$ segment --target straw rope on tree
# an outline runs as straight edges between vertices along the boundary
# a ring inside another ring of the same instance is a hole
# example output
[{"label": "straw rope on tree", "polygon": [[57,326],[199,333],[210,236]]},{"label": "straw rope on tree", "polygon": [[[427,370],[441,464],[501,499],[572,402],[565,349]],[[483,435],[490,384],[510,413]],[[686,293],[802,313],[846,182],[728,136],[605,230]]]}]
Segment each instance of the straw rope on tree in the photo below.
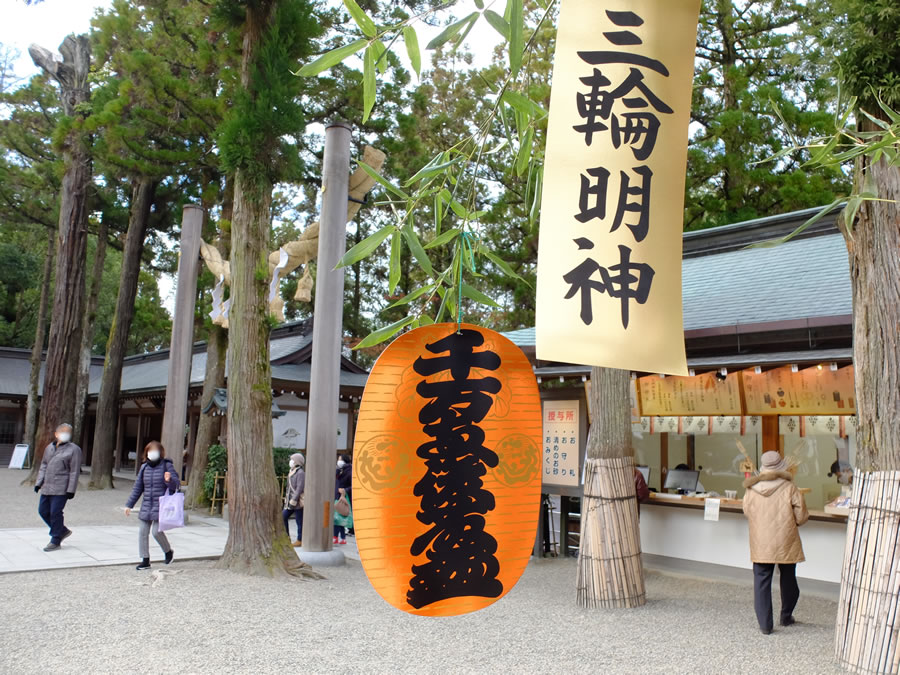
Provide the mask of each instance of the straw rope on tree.
[{"label": "straw rope on tree", "polygon": [[593,367],[591,390],[593,417],[587,442],[578,568],[576,582],[577,604],[586,608],[630,608],[645,605],[646,597],[642,561],[635,485],[629,397],[629,372],[621,370]]}]

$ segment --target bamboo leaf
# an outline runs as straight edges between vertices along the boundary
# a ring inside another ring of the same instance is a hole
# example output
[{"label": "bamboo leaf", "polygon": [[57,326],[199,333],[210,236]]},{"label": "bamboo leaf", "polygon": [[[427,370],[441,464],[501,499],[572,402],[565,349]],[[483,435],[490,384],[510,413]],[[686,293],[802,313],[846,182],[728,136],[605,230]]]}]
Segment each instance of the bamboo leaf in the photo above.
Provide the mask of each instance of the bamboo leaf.
[{"label": "bamboo leaf", "polygon": [[361,349],[373,346],[391,338],[407,326],[411,324],[416,320],[416,316],[408,316],[396,322],[372,332],[358,344],[354,348],[354,350]]},{"label": "bamboo leaf", "polygon": [[443,210],[443,200],[438,192],[434,198],[434,208],[435,230],[436,236],[440,235],[442,222]]},{"label": "bamboo leaf", "polygon": [[342,0],[345,6],[358,26],[367,37],[376,37],[377,30],[374,22],[359,6],[355,0]]},{"label": "bamboo leaf", "polygon": [[421,169],[411,178],[404,184],[408,187],[420,181],[424,180],[442,172],[464,160],[462,156],[455,159],[437,164],[431,165],[432,164],[427,165]]},{"label": "bamboo leaf", "polygon": [[409,195],[399,188],[395,186],[387,180],[371,167],[367,165],[363,162],[359,162],[359,166],[380,185],[389,191],[406,200],[410,199]]},{"label": "bamboo leaf", "polygon": [[421,244],[415,231],[410,223],[401,230],[406,241],[407,245],[421,268],[430,276],[434,276],[433,267],[431,262],[425,250]]},{"label": "bamboo leaf", "polygon": [[484,11],[484,17],[488,22],[505,40],[509,41],[510,37],[510,29],[509,25],[505,19],[492,10],[489,9]]},{"label": "bamboo leaf", "polygon": [[523,31],[524,25],[523,8],[523,4],[522,0],[508,0],[509,22],[510,29],[509,48],[509,55],[511,75],[515,78],[521,66],[523,49]]},{"label": "bamboo leaf", "polygon": [[460,234],[460,230],[455,228],[446,231],[436,237],[425,246],[425,249],[430,249],[444,244],[454,239]]},{"label": "bamboo leaf", "polygon": [[501,100],[509,105],[515,110],[528,117],[541,117],[544,113],[543,108],[523,95],[507,89],[501,96]]},{"label": "bamboo leaf", "polygon": [[457,38],[455,38],[455,42],[454,49],[456,49],[463,44],[477,21],[479,15],[477,13],[471,16],[470,14],[471,20],[468,25],[465,29],[463,33]]},{"label": "bamboo leaf", "polygon": [[535,181],[535,186],[533,200],[529,213],[529,223],[532,227],[537,220],[540,211],[540,208],[542,196],[543,180],[543,170],[537,172],[537,177]]},{"label": "bamboo leaf", "polygon": [[464,27],[478,17],[478,11],[473,13],[462,19],[449,25],[437,36],[429,42],[426,48],[430,50],[436,49],[446,43],[460,33]]},{"label": "bamboo leaf", "polygon": [[479,246],[479,252],[500,268],[503,272],[512,277],[528,283],[525,279],[515,272],[508,263],[492,252],[483,246]]},{"label": "bamboo leaf", "polygon": [[418,79],[421,69],[421,55],[416,30],[410,26],[404,26],[402,30],[403,37],[409,59]]},{"label": "bamboo leaf", "polygon": [[525,134],[525,136],[520,145],[519,151],[516,162],[516,175],[521,176],[525,170],[528,167],[532,149],[534,131],[533,127],[529,127]]},{"label": "bamboo leaf", "polygon": [[462,283],[461,287],[462,295],[482,304],[495,307],[501,306],[491,298],[465,283]]},{"label": "bamboo leaf", "polygon": [[845,200],[843,197],[839,197],[827,206],[822,208],[818,213],[813,216],[789,234],[783,237],[754,244],[748,246],[745,248],[770,248],[784,243],[801,233],[806,229],[814,224],[843,204]]},{"label": "bamboo leaf", "polygon": [[365,39],[361,39],[330,51],[308,64],[307,64],[294,74],[305,77],[314,76],[340,63],[350,56],[361,50],[369,42]]},{"label": "bamboo leaf", "polygon": [[423,314],[420,318],[420,322],[422,326],[432,325],[434,324],[434,320],[428,315],[427,314]]},{"label": "bamboo leaf", "polygon": [[371,48],[373,48],[375,56],[375,64],[377,69],[382,75],[386,74],[388,65],[386,54],[386,47],[379,39],[372,42]]},{"label": "bamboo leaf", "polygon": [[410,293],[399,299],[384,309],[389,309],[408,304],[425,295],[434,291],[436,285],[433,284],[424,286],[411,293]]},{"label": "bamboo leaf", "polygon": [[357,262],[365,258],[377,249],[384,240],[393,233],[396,229],[395,225],[387,225],[358,243],[345,253],[336,267],[336,269],[353,265]]},{"label": "bamboo leaf", "polygon": [[449,204],[451,208],[458,217],[466,220],[468,215],[466,210],[460,203],[455,200],[451,199]]},{"label": "bamboo leaf", "polygon": [[363,87],[363,97],[364,105],[362,123],[366,122],[374,106],[376,95],[375,52],[373,47],[369,46],[365,51],[364,64]]},{"label": "bamboo leaf", "polygon": [[389,296],[393,294],[399,282],[401,274],[401,260],[402,238],[399,233],[395,231],[392,235],[391,242],[391,247],[389,273]]}]

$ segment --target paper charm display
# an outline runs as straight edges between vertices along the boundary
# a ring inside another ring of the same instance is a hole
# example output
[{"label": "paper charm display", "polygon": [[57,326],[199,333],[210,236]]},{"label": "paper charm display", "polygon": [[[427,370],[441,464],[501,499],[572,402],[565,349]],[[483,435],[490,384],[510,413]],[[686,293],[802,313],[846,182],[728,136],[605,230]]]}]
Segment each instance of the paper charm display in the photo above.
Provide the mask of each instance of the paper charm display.
[{"label": "paper charm display", "polygon": [[363,566],[373,586],[388,603],[411,614],[434,616],[456,615],[482,609],[508,593],[524,571],[534,544],[540,498],[541,402],[530,363],[518,347],[494,331],[466,324],[437,324],[410,331],[394,341],[378,359],[368,379],[360,409],[354,448],[353,502],[356,537]]}]

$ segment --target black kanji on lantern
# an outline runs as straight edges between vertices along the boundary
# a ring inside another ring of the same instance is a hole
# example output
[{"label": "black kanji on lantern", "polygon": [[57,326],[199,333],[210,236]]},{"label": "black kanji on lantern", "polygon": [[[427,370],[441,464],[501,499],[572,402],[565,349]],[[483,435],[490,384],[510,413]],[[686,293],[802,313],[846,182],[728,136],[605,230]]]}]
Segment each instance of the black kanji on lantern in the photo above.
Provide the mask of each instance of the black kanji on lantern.
[{"label": "black kanji on lantern", "polygon": [[[581,309],[580,316],[584,324],[589,325],[593,322],[593,291],[605,294],[621,301],[621,316],[623,328],[628,329],[630,301],[634,301],[643,305],[648,299],[655,271],[649,264],[631,262],[632,248],[619,244],[619,263],[604,268],[594,259],[588,258],[562,277],[570,286],[564,299],[570,299],[580,292]],[[575,240],[580,250],[593,248],[593,243],[583,238]],[[600,279],[593,278],[595,273],[599,273]]]},{"label": "black kanji on lantern", "polygon": [[415,372],[425,377],[447,373],[451,378],[423,379],[417,386],[417,394],[427,401],[418,413],[424,432],[433,439],[417,448],[417,455],[425,461],[427,472],[414,488],[414,494],[421,499],[417,519],[431,528],[413,541],[409,551],[413,556],[426,555],[428,563],[413,565],[407,601],[416,610],[446,598],[469,596],[500,597],[504,588],[498,576],[497,541],[485,528],[485,515],[495,508],[494,494],[483,488],[483,476],[499,463],[498,454],[484,446],[485,433],[478,425],[491,410],[494,395],[502,389],[501,381],[493,377],[472,377],[472,369],[496,371],[502,363],[499,355],[489,350],[474,351],[484,343],[484,336],[476,330],[464,329],[425,347],[437,357],[418,358],[413,365]]}]

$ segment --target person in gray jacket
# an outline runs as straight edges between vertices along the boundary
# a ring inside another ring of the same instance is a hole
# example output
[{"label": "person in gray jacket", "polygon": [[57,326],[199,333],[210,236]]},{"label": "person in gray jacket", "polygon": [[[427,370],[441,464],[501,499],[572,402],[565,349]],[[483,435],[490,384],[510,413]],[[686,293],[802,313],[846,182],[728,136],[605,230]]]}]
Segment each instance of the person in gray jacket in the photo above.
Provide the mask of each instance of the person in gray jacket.
[{"label": "person in gray jacket", "polygon": [[284,523],[289,539],[290,535],[289,520],[293,513],[297,526],[297,537],[293,544],[296,548],[302,546],[303,497],[305,486],[305,457],[300,453],[293,453],[290,458],[290,469],[287,481],[283,516]]},{"label": "person in gray jacket", "polygon": [[41,517],[50,529],[50,542],[43,550],[48,552],[58,550],[61,546],[61,542],[73,533],[64,524],[64,508],[68,500],[74,498],[77,489],[82,460],[82,449],[71,441],[72,429],[71,424],[63,423],[56,428],[54,441],[47,446],[44,452],[34,490],[40,493],[40,497],[38,510]]},{"label": "person in gray jacket", "polygon": [[132,509],[143,493],[143,498],[139,514],[139,554],[142,560],[137,566],[137,570],[150,569],[149,544],[149,536],[151,532],[165,554],[165,564],[170,564],[173,559],[173,551],[164,532],[159,532],[159,498],[170,491],[174,494],[180,488],[180,479],[172,461],[165,457],[165,450],[161,443],[152,440],[144,449],[144,462],[140,469],[132,491],[126,503],[125,515],[130,515]]}]

